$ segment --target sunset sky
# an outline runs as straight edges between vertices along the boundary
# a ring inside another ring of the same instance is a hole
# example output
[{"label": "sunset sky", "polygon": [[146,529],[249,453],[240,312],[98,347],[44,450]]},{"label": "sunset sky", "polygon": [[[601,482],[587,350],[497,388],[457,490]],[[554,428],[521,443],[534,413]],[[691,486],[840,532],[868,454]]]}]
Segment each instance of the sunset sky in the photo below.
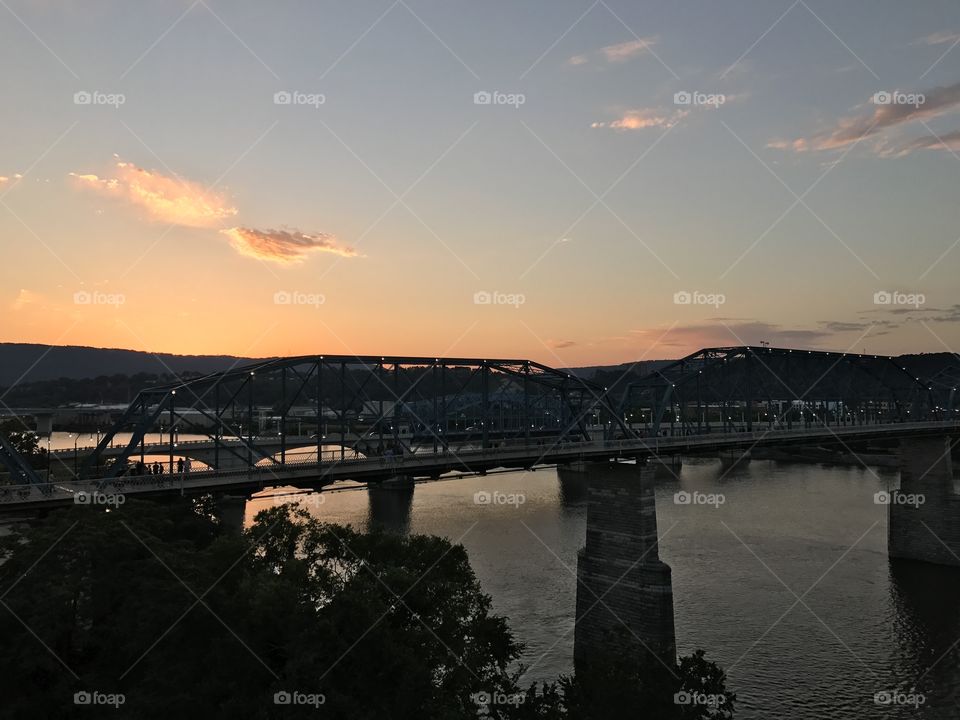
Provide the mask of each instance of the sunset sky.
[{"label": "sunset sky", "polygon": [[631,0],[290,2],[5,0],[0,3],[3,150],[0,154],[0,341],[87,345],[156,351],[254,356],[321,353],[528,357],[553,365],[587,365],[681,356],[702,346],[753,344],[891,353],[960,350],[960,3],[934,2],[789,0],[653,2]]}]

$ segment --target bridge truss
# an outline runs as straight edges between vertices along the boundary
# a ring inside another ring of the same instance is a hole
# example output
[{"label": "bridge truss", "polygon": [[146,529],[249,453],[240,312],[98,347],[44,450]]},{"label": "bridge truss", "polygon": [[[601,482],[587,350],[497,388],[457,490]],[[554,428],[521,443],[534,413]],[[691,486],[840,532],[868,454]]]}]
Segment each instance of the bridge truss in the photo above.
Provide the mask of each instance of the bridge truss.
[{"label": "bridge truss", "polygon": [[[170,468],[177,453],[176,438],[180,432],[207,435],[214,443],[214,467],[227,455],[253,465],[261,462],[285,464],[288,435],[308,433],[316,445],[316,458],[322,458],[322,446],[337,445],[342,459],[348,451],[372,455],[411,453],[415,448],[445,451],[458,446],[486,447],[549,438],[550,442],[589,440],[588,425],[618,423],[616,413],[606,405],[603,388],[571,374],[528,360],[353,356],[326,355],[271,359],[141,392],[80,467],[79,477],[110,477],[123,473],[132,459],[144,459],[147,434],[159,431],[167,441]],[[107,460],[103,454],[121,432],[131,434],[118,457]],[[269,437],[271,449],[279,443],[280,453],[261,447]]]},{"label": "bridge truss", "polygon": [[[524,444],[554,444],[598,439],[615,440],[640,436],[687,435],[744,430],[957,419],[958,366],[939,367],[929,380],[916,377],[892,357],[751,346],[706,348],[610,391],[576,375],[527,360],[354,356],[306,356],[270,359],[141,391],[79,466],[79,478],[112,477],[123,473],[133,461],[160,454],[173,470],[180,432],[206,436],[212,444],[211,467],[286,464],[289,451],[302,452],[304,443],[315,446],[316,458],[340,456],[408,455],[412,452],[443,452]],[[0,436],[0,461],[14,477],[39,482],[28,463]],[[147,442],[157,432],[161,442]]]},{"label": "bridge truss", "polygon": [[894,357],[750,346],[706,348],[667,365],[626,385],[618,403],[619,411],[633,427],[638,421],[652,434],[699,434],[713,431],[753,430],[755,426],[792,428],[795,424],[841,425],[942,419],[945,409],[936,400],[931,386],[899,365]]}]

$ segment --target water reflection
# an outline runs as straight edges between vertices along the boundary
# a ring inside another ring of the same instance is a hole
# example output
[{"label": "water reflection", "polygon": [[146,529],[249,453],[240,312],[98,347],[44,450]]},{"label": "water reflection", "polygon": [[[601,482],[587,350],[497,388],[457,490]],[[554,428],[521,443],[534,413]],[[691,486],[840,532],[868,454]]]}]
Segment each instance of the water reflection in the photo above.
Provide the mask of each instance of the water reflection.
[{"label": "water reflection", "polygon": [[[661,556],[672,568],[678,650],[684,655],[700,647],[728,670],[730,686],[739,694],[737,718],[748,720],[787,717],[800,720],[880,718],[958,719],[958,649],[947,652],[960,635],[960,570],[887,561],[886,506],[874,504],[873,495],[896,479],[896,473],[872,468],[802,464],[756,459],[727,470],[717,458],[685,458],[677,480],[670,472],[657,473],[656,495]],[[492,596],[494,610],[507,617],[519,640],[526,645],[522,661],[531,668],[523,681],[550,680],[572,669],[577,554],[585,538],[586,477],[572,469],[503,473],[426,483],[406,490],[324,492],[325,501],[309,508],[318,518],[362,528],[377,526],[396,532],[438,534],[464,545],[484,590]],[[914,684],[929,697],[925,707],[877,707],[875,693]],[[680,491],[724,494],[724,504],[677,504],[674,497]],[[476,503],[479,493],[523,494],[522,504]],[[248,504],[247,522],[270,500],[257,499]]]},{"label": "water reflection", "polygon": [[[897,641],[897,651],[893,658],[893,679],[900,682],[897,689],[907,693],[914,690],[927,696],[920,718],[960,717],[958,686],[960,682],[957,659],[960,642],[960,613],[957,608],[960,597],[960,570],[905,560],[890,561],[890,591],[893,609],[892,622]],[[941,715],[939,708],[955,707],[955,715]]]},{"label": "water reflection", "polygon": [[561,466],[557,468],[560,491],[560,502],[564,507],[576,505],[581,505],[588,500],[588,475],[582,465],[574,466]]}]

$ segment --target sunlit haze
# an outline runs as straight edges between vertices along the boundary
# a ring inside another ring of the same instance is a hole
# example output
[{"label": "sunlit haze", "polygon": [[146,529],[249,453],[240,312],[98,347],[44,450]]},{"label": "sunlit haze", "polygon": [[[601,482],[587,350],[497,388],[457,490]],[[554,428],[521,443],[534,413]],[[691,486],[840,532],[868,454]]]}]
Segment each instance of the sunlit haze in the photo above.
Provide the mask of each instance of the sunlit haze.
[{"label": "sunlit haze", "polygon": [[662,2],[442,3],[408,0],[357,3],[93,2],[9,0],[0,7],[4,102],[0,186],[2,340],[255,357],[316,353],[532,358],[558,367],[677,357],[705,346],[755,344],[891,354],[959,349],[960,311],[957,296],[960,155],[960,6],[949,2]]}]

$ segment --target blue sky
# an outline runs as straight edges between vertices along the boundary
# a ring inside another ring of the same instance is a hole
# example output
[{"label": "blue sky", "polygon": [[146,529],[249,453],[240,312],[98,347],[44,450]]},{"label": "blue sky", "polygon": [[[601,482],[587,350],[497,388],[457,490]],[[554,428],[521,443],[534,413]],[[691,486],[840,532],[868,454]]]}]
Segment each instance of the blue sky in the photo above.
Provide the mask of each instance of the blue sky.
[{"label": "blue sky", "polygon": [[[676,356],[705,345],[755,343],[877,352],[956,350],[960,337],[955,275],[960,255],[956,192],[960,163],[960,47],[960,5],[944,2],[492,2],[230,3],[8,2],[0,10],[5,143],[0,169],[0,230],[4,249],[1,300],[10,310],[1,340],[92,344],[178,352],[229,352],[251,355],[316,352],[529,356],[554,364],[581,364]],[[476,105],[481,91],[522,97],[522,103]],[[700,105],[676,103],[682,91],[724,100]],[[276,105],[277,92],[299,93],[305,104]],[[876,93],[896,91],[891,104],[877,103]],[[77,292],[115,301],[77,302]],[[74,101],[83,92],[100,94],[88,105]]]}]

